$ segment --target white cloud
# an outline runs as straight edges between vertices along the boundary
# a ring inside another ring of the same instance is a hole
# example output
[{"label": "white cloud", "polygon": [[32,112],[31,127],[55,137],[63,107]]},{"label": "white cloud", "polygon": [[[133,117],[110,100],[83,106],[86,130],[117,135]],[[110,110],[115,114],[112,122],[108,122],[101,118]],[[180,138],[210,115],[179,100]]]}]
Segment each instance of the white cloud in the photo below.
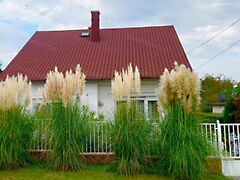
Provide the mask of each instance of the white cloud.
[{"label": "white cloud", "polygon": [[[201,65],[206,62],[213,57],[223,50],[227,48],[235,42],[240,39],[240,32],[239,30],[240,24],[236,24],[236,25],[230,28],[223,33],[212,40],[206,44],[187,55],[194,69],[198,67],[200,68],[196,70],[201,78],[206,74],[211,74],[218,75],[223,74],[230,78],[237,80],[240,80],[239,68],[240,66],[240,43],[234,47],[230,49],[210,62],[201,67]],[[185,47],[185,49],[189,50],[204,42],[214,36],[220,32],[225,28],[229,26],[232,22],[223,21],[222,24],[210,24],[203,26],[199,26],[195,28],[189,32],[186,32],[180,36],[181,39]]]},{"label": "white cloud", "polygon": [[5,67],[9,62],[9,60],[13,59],[13,58],[24,44],[26,42],[29,37],[29,35],[25,32],[16,28],[16,27],[10,24],[2,22],[0,22],[0,61],[3,62],[3,67]]},{"label": "white cloud", "polygon": [[[69,24],[73,27],[78,28],[83,27],[83,22],[88,22],[89,18],[89,13],[92,9],[100,7],[97,0],[81,1],[68,0],[68,1],[63,0],[55,1],[57,0],[49,1],[27,1],[27,0],[19,2],[18,0],[5,0],[0,3],[0,17],[9,20],[21,21],[29,23],[38,24],[40,30],[45,30],[54,29],[57,27],[62,27],[67,29]],[[64,23],[64,27],[62,26]]]},{"label": "white cloud", "polygon": [[[224,58],[218,59],[220,58],[214,59],[216,60],[210,62],[205,66],[201,67],[201,69],[194,70],[200,75],[198,76],[202,77],[207,74],[212,74],[216,76],[221,75],[219,74],[224,74],[226,77],[237,80],[239,81],[240,79],[239,66],[240,68],[240,59],[238,58],[233,57],[229,56],[224,56]],[[196,59],[196,63],[195,61],[194,63],[198,64],[206,60],[204,59]]]},{"label": "white cloud", "polygon": [[5,48],[5,47],[1,49],[0,52],[0,62],[4,64],[2,64],[4,69],[4,67],[7,67],[5,66],[9,63],[9,59],[13,59],[14,57],[17,53],[17,52],[13,50],[15,49],[9,48]]},{"label": "white cloud", "polygon": [[72,0],[64,1],[31,1],[25,0],[21,1],[15,0],[4,0],[0,2],[0,59],[3,63],[4,68],[14,57],[24,45],[31,36],[32,34],[23,28],[25,24],[29,24],[36,25],[37,29],[35,30],[44,30],[67,29],[77,29],[87,27],[90,21],[90,11],[93,7],[98,6],[98,0],[85,1],[76,1]]}]

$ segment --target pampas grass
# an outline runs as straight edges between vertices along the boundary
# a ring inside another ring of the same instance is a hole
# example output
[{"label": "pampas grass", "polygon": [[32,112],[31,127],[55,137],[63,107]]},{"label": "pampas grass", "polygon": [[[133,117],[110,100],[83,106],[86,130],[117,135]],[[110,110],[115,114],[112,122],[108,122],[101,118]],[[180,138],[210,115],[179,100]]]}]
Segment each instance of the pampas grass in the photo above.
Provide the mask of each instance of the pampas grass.
[{"label": "pampas grass", "polygon": [[15,76],[11,77],[7,77],[6,80],[0,83],[0,108],[3,109],[8,109],[12,107],[21,106],[26,107],[28,106],[30,102],[31,82],[28,83],[26,75],[25,77],[22,75],[18,74],[15,78]]},{"label": "pampas grass", "polygon": [[46,83],[42,91],[43,93],[43,98],[45,103],[49,103],[51,101],[57,101],[60,99],[62,100],[65,106],[69,103],[76,102],[74,101],[79,101],[81,96],[82,96],[85,85],[85,76],[81,71],[80,65],[77,65],[77,66],[74,73],[73,74],[72,70],[66,71],[65,76],[64,76],[62,72],[59,72],[57,67],[55,67],[55,70],[48,73]]},{"label": "pampas grass", "polygon": [[52,117],[52,121],[50,124],[50,128],[52,131],[51,141],[50,143],[52,148],[50,166],[54,169],[64,171],[73,171],[80,170],[83,166],[81,161],[83,149],[84,148],[86,125],[88,119],[82,108],[80,104],[80,97],[82,96],[85,84],[85,75],[81,71],[79,64],[75,71],[69,70],[64,74],[58,71],[56,66],[55,70],[48,73],[46,83],[42,91],[43,92],[44,102],[50,106],[50,112]]},{"label": "pampas grass", "polygon": [[129,101],[130,99],[130,97],[136,96],[140,94],[141,82],[140,75],[137,66],[136,66],[134,71],[133,69],[131,63],[126,70],[123,69],[121,73],[117,72],[115,72],[115,76],[111,83],[113,97],[116,102],[124,99]]},{"label": "pampas grass", "polygon": [[115,72],[115,76],[112,82],[112,92],[116,105],[116,109],[114,115],[114,123],[112,129],[112,137],[113,147],[115,154],[115,162],[109,168],[121,174],[126,175],[133,175],[138,174],[143,171],[142,163],[145,156],[147,152],[146,148],[148,143],[147,140],[148,135],[145,116],[139,112],[139,103],[136,99],[140,93],[140,84],[141,86],[140,75],[136,66],[134,71],[130,63],[127,70],[122,70],[122,73]]},{"label": "pampas grass", "polygon": [[27,78],[20,75],[15,76],[17,77],[7,77],[6,80],[0,83],[0,145],[0,169],[11,169],[19,167],[26,166],[30,158],[29,157],[28,149],[30,145],[30,141],[32,134],[32,122],[29,114],[26,109],[30,101],[31,82],[28,83]]},{"label": "pampas grass", "polygon": [[190,69],[185,67],[185,65],[178,65],[175,61],[175,68],[170,73],[168,69],[165,69],[164,73],[163,74],[160,78],[160,82],[159,86],[156,91],[158,97],[159,107],[166,109],[170,106],[176,102],[178,102],[183,105],[185,111],[189,112],[193,110],[195,111],[199,108],[200,98],[200,81],[196,73],[192,72]]},{"label": "pampas grass", "polygon": [[183,65],[178,66],[175,62],[175,69],[170,72],[166,70],[160,79],[160,83],[157,92],[159,106],[166,111],[163,121],[160,127],[160,135],[161,139],[159,142],[159,172],[163,174],[170,175],[177,179],[199,179],[204,172],[204,162],[207,156],[207,145],[199,131],[197,121],[196,112],[198,109],[200,100],[199,93],[200,89],[199,80],[196,74],[189,69],[188,69]]},{"label": "pampas grass", "polygon": [[85,144],[86,124],[88,120],[82,113],[82,110],[77,103],[64,105],[62,101],[51,103],[52,122],[50,124],[50,128],[52,131],[51,142],[50,142],[52,149],[50,160],[50,167],[56,170],[63,171],[77,171],[83,168],[82,159],[82,154]]}]

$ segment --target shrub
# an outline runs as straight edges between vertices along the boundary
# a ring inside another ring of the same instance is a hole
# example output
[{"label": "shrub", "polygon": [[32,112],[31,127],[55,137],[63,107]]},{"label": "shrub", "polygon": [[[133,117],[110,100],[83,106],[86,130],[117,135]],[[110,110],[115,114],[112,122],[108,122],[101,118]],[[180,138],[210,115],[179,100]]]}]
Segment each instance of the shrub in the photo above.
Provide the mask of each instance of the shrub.
[{"label": "shrub", "polygon": [[224,109],[224,114],[225,122],[226,122],[230,123],[234,121],[234,114],[236,111],[236,107],[234,106],[232,101],[234,100],[231,99],[227,101],[225,106]]},{"label": "shrub", "polygon": [[54,169],[59,170],[65,171],[70,170],[78,170],[82,168],[83,164],[81,163],[82,153],[84,149],[85,141],[84,136],[85,138],[85,134],[86,124],[87,120],[82,113],[81,109],[78,104],[67,104],[67,106],[64,106],[62,101],[58,101],[51,104],[53,117],[52,118],[52,122],[50,128],[52,131],[51,145],[52,149],[51,156],[51,165]]},{"label": "shrub", "polygon": [[49,105],[45,105],[41,106],[33,111],[33,118],[35,119],[39,119],[37,120],[42,119],[47,119],[45,120],[50,119],[51,119],[51,115],[49,111],[50,109]]},{"label": "shrub", "polygon": [[232,88],[226,90],[225,95],[227,100],[224,109],[224,122],[229,123],[236,122],[234,123],[239,123],[240,121],[240,83],[238,83],[236,87]]},{"label": "shrub", "polygon": [[44,102],[49,104],[52,118],[51,119],[50,128],[52,132],[51,137],[51,141],[50,143],[52,148],[50,166],[57,170],[68,170],[72,171],[81,169],[83,166],[81,159],[85,141],[84,136],[86,129],[86,125],[87,117],[85,113],[83,113],[83,109],[79,102],[84,89],[85,79],[85,75],[81,71],[80,66],[78,65],[74,74],[71,70],[66,72],[65,76],[61,73],[55,67],[55,71],[51,71],[47,76],[47,81],[44,87],[43,92]]},{"label": "shrub", "polygon": [[116,72],[115,77],[112,81],[112,92],[116,105],[116,109],[114,115],[115,120],[113,124],[112,137],[113,149],[115,153],[115,161],[111,168],[121,174],[126,175],[132,175],[139,174],[143,169],[143,165],[142,167],[143,160],[147,153],[147,136],[148,136],[146,123],[145,116],[139,112],[139,103],[136,99],[140,93],[140,78],[137,66],[134,73],[130,63],[127,71],[123,70],[120,74]]},{"label": "shrub", "polygon": [[90,110],[87,106],[83,106],[83,112],[88,120],[86,133],[87,132],[85,139],[86,139],[86,152],[109,152],[110,150],[110,138],[109,134],[111,131],[111,123],[105,119],[105,118],[103,114],[96,115],[96,113],[95,112]]},{"label": "shrub", "polygon": [[177,179],[199,179],[204,171],[204,164],[207,154],[206,144],[199,131],[197,123],[196,111],[198,110],[200,97],[199,96],[200,88],[199,81],[195,73],[192,72],[183,65],[179,66],[176,63],[175,69],[170,72],[167,69],[161,77],[159,87],[157,91],[159,106],[161,112],[165,112],[165,116],[162,117],[163,121],[160,126],[161,129],[160,134],[161,139],[159,143],[160,151],[159,157],[161,160],[159,163],[159,172],[165,174],[170,175]]},{"label": "shrub", "polygon": [[16,77],[8,77],[5,81],[0,83],[0,136],[0,169],[11,169],[26,166],[30,160],[28,151],[30,144],[30,140],[32,136],[32,131],[33,131],[31,118],[29,114],[26,109],[28,105],[29,101],[29,95],[31,87],[31,83],[27,83],[27,78],[20,75]]},{"label": "shrub", "polygon": [[221,122],[225,122],[224,119],[224,114],[222,113],[211,113],[201,112],[197,112],[198,120],[199,118],[199,123],[216,123],[217,119],[218,120]]}]

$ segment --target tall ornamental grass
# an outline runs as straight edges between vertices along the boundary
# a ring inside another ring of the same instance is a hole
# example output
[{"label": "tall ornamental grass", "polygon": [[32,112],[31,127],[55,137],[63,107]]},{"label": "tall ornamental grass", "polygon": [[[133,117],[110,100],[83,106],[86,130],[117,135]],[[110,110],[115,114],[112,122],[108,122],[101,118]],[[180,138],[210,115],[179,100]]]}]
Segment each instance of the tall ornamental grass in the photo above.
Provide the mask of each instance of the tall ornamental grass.
[{"label": "tall ornamental grass", "polygon": [[200,101],[200,83],[196,74],[184,66],[175,64],[175,68],[170,72],[166,69],[160,80],[160,84],[157,90],[158,101],[161,113],[164,113],[163,121],[160,127],[160,152],[159,156],[160,160],[159,165],[159,171],[164,174],[173,176],[176,179],[199,179],[204,172],[204,163],[207,156],[207,145],[199,131],[196,114]]},{"label": "tall ornamental grass", "polygon": [[0,83],[0,169],[12,169],[28,165],[30,158],[28,151],[30,144],[30,138],[31,140],[33,130],[32,125],[31,118],[29,114],[26,109],[30,101],[31,83],[28,83],[27,78],[22,76],[23,75],[19,75],[15,77],[7,77],[6,80]]},{"label": "tall ornamental grass", "polygon": [[52,119],[51,123],[50,128],[52,132],[51,139],[50,143],[52,148],[50,166],[54,169],[64,171],[69,171],[80,170],[83,166],[81,161],[84,144],[85,140],[84,135],[86,127],[86,123],[88,119],[83,110],[80,104],[80,97],[82,96],[85,84],[85,75],[81,71],[79,64],[75,71],[67,71],[64,76],[56,67],[55,70],[48,73],[46,83],[43,89],[44,102],[48,104],[50,108]]},{"label": "tall ornamental grass", "polygon": [[112,92],[114,100],[115,100],[116,108],[114,115],[114,122],[112,130],[112,135],[113,149],[115,153],[115,161],[111,168],[121,174],[126,175],[132,175],[139,174],[143,169],[142,163],[144,158],[147,153],[147,129],[145,117],[144,115],[140,113],[140,109],[138,98],[140,94],[140,88],[141,84],[140,75],[136,66],[135,71],[134,71],[130,63],[127,70],[122,70],[122,73],[115,72],[115,76],[112,82]]}]

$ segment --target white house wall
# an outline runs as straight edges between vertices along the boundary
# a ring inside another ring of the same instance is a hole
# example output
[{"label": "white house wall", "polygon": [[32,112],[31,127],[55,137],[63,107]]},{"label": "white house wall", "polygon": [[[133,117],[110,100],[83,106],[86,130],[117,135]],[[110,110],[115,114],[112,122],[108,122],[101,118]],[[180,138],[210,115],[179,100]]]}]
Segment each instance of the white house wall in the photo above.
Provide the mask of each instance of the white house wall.
[{"label": "white house wall", "polygon": [[34,103],[41,103],[42,101],[42,95],[40,87],[41,88],[42,88],[44,84],[44,82],[33,82],[32,85],[32,89],[31,93],[32,99],[30,106],[31,109],[33,109]]},{"label": "white house wall", "polygon": [[224,106],[213,106],[212,108],[212,112],[215,113],[223,113],[224,109]]},{"label": "white house wall", "polygon": [[105,118],[111,118],[112,114],[112,113],[114,110],[114,101],[112,96],[110,83],[106,84],[99,84],[98,87],[99,88],[98,95],[98,109],[99,114],[103,114],[107,117]]},{"label": "white house wall", "polygon": [[[95,112],[99,114],[103,114],[108,118],[109,118],[114,110],[114,102],[112,97],[111,88],[111,84],[110,80],[106,81],[87,81],[84,93],[81,99],[81,103],[85,105],[88,105],[90,109],[95,111]],[[143,80],[142,83],[142,95],[147,96],[151,95],[152,97],[155,93],[155,90],[157,86],[158,82],[158,80]],[[39,89],[45,84],[42,82],[33,82],[32,85],[32,94],[33,102],[31,107],[33,107],[34,101],[40,101],[41,98],[42,100],[42,95],[40,90]]]},{"label": "white house wall", "polygon": [[89,106],[89,108],[97,113],[98,113],[98,87],[97,83],[93,82],[87,82],[85,88],[84,93],[81,99],[81,103],[85,105]]},{"label": "white house wall", "polygon": [[[96,111],[98,114],[98,87],[97,83],[93,82],[87,82],[86,85],[84,93],[81,99],[81,103],[85,105],[88,105],[90,109]],[[32,91],[31,96],[32,94],[32,100],[33,100],[30,106],[31,109],[36,101],[37,103],[42,102],[42,94],[40,88],[44,86],[44,82],[33,82],[32,85]]]},{"label": "white house wall", "polygon": [[[107,118],[111,118],[115,107],[114,102],[112,95],[111,89],[111,85],[110,81],[101,81],[103,82],[98,82],[98,113],[104,114]],[[151,97],[154,96],[156,87],[157,87],[158,81],[159,80],[143,80],[141,86],[141,94],[146,97],[151,96]]]}]

